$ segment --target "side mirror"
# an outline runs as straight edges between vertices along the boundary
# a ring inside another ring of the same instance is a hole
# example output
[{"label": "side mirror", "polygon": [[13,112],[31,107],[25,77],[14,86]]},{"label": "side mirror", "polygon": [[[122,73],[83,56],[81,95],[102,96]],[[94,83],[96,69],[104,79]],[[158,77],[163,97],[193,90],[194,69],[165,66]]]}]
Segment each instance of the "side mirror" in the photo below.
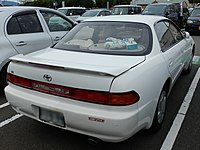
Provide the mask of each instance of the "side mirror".
[{"label": "side mirror", "polygon": [[185,32],[185,38],[189,38],[190,36],[189,32]]}]

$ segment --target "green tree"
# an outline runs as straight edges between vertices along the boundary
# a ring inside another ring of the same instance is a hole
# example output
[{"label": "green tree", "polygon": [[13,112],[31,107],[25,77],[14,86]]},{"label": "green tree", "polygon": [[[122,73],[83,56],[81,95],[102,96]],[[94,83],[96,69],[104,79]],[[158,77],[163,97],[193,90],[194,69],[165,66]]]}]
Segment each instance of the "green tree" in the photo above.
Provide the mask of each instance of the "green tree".
[{"label": "green tree", "polygon": [[80,0],[82,1],[78,0],[36,0],[32,2],[28,2],[23,5],[34,6],[45,7],[49,7],[53,8],[54,7],[53,4],[57,4],[56,5],[57,8],[62,6],[62,1],[66,2],[65,3],[66,8],[67,7],[76,6],[80,6],[88,8],[92,8],[94,5],[94,1],[92,0]]},{"label": "green tree", "polygon": [[189,0],[190,3],[200,3],[200,0]]},{"label": "green tree", "polygon": [[77,6],[75,7],[79,6],[88,8],[92,8],[94,5],[94,1],[92,0],[80,0],[82,1],[78,0],[65,0],[65,4],[67,7],[72,6]]}]

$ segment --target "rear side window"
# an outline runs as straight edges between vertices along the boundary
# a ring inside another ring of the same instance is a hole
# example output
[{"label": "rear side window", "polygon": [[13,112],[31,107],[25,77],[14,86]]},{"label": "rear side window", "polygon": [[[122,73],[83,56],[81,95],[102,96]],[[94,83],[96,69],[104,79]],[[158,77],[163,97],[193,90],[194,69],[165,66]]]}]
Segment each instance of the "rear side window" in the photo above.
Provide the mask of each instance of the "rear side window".
[{"label": "rear side window", "polygon": [[12,34],[19,34],[32,33],[43,32],[41,25],[38,18],[36,14],[22,14],[24,15],[13,16],[9,21],[7,25],[7,32],[9,35]]},{"label": "rear side window", "polygon": [[41,11],[42,15],[43,16],[50,31],[51,32],[63,31],[67,31],[71,30],[73,26],[72,23],[60,16],[52,12],[49,12]]},{"label": "rear side window", "polygon": [[70,12],[69,16],[70,15],[81,15],[86,11],[83,9],[71,9]]},{"label": "rear side window", "polygon": [[155,25],[155,29],[160,45],[161,48],[164,53],[166,51],[176,43],[183,39],[183,38],[181,34],[174,25],[168,22],[160,22]]},{"label": "rear side window", "polygon": [[21,34],[22,32],[19,25],[16,17],[13,17],[13,19],[12,17],[8,23],[7,28],[7,33],[10,34]]}]

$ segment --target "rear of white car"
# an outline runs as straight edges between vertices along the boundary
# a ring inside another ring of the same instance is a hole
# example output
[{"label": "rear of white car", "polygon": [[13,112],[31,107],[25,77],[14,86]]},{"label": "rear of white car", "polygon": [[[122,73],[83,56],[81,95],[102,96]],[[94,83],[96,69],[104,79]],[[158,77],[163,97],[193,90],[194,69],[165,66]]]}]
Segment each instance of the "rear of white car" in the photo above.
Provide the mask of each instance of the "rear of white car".
[{"label": "rear of white car", "polygon": [[[126,57],[125,61],[123,57],[113,60],[111,58],[114,56],[100,56],[97,54],[92,54],[88,56],[84,56],[81,54],[75,56],[78,58],[72,58],[74,52],[58,51],[50,51],[53,55],[47,60],[41,59],[42,53],[36,56],[40,57],[41,61],[37,62],[33,59],[26,60],[23,56],[14,57],[8,69],[8,79],[10,83],[8,87],[5,90],[7,99],[15,110],[32,118],[73,131],[100,138],[107,141],[120,141],[126,139],[136,131],[138,119],[138,104],[130,105],[139,101],[139,95],[134,91],[127,91],[126,87],[123,92],[114,91],[112,85],[118,76],[129,70],[133,66],[137,65],[145,60],[144,56],[134,59],[131,57]],[[81,64],[79,62],[81,57],[87,57],[86,62]],[[56,57],[56,53],[60,53],[60,57]],[[68,56],[69,60],[64,60],[65,56]],[[101,60],[101,64],[96,61],[97,59]],[[110,65],[106,63],[110,60]],[[76,67],[72,67],[75,62]]]},{"label": "rear of white car", "polygon": [[[175,80],[170,73],[171,69],[178,76],[182,70],[186,61],[182,52],[177,50],[180,55],[180,57],[174,61],[175,54],[171,50],[178,45],[173,45],[169,51],[164,55],[160,48],[159,43],[153,25],[163,19],[162,17],[148,17],[136,15],[123,17],[113,16],[96,18],[80,23],[63,38],[58,44],[51,48],[44,49],[27,55],[19,55],[11,58],[11,62],[8,68],[8,78],[9,84],[5,89],[6,98],[17,112],[42,122],[53,125],[57,127],[98,138],[105,141],[114,142],[119,142],[128,138],[138,131],[144,128],[148,129],[153,126],[158,129],[161,127],[164,117],[166,109],[166,102],[167,96]],[[168,61],[171,59],[174,63],[170,70]],[[187,39],[183,40],[187,43]]]}]

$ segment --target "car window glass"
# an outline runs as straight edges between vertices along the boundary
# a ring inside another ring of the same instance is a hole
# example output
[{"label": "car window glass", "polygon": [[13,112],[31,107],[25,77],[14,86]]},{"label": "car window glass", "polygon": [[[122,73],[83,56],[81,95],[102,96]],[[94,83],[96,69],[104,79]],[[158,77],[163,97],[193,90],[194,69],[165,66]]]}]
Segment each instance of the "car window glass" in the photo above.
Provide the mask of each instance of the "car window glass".
[{"label": "car window glass", "polygon": [[105,14],[107,16],[111,14],[110,12],[106,11]]},{"label": "car window glass", "polygon": [[[43,32],[41,25],[38,18],[36,14],[25,14],[17,16],[16,15],[15,19],[11,19],[8,23],[8,28],[6,29],[9,29],[8,34],[19,34],[19,28],[17,30],[18,25],[20,26],[20,28],[21,32],[20,33],[31,33]],[[19,24],[17,24],[16,25],[16,30],[14,31],[12,30],[11,32],[11,29],[13,25],[12,23],[16,22],[16,20]]]},{"label": "car window glass", "polygon": [[101,12],[100,12],[99,16],[105,16],[105,12],[103,11]]},{"label": "car window glass", "polygon": [[159,42],[160,46],[162,51],[165,51],[173,45],[174,45],[175,41],[174,37],[173,37],[169,28],[169,24],[168,27],[164,22],[160,22],[155,25],[155,29]]},{"label": "car window glass", "polygon": [[17,21],[17,18],[16,17],[12,17],[9,21],[7,25],[7,32],[9,35],[12,34],[21,34],[22,32],[19,25]]},{"label": "car window glass", "polygon": [[86,22],[84,23],[78,24],[75,28],[68,33],[66,37],[61,41],[63,42],[58,43],[55,47],[60,49],[84,51],[93,52],[117,53],[144,53],[150,46],[152,42],[151,33],[151,31],[147,25],[137,23],[117,22]]},{"label": "car window glass", "polygon": [[71,11],[72,15],[82,15],[84,11],[81,9],[72,9]]},{"label": "car window glass", "polygon": [[170,12],[170,7],[168,5],[166,8],[166,13],[169,15],[171,11]]},{"label": "car window glass", "polygon": [[193,11],[192,11],[190,16],[193,17],[200,17],[200,8],[194,8]]},{"label": "car window glass", "polygon": [[170,5],[170,9],[171,13],[175,13],[175,6],[174,5]]},{"label": "car window glass", "polygon": [[60,16],[54,13],[50,12],[41,12],[45,20],[50,31],[50,32],[65,31],[69,31],[72,27],[72,23],[71,23],[67,20]]},{"label": "car window glass", "polygon": [[167,22],[165,22],[171,32],[173,37],[174,37],[175,41],[178,42],[180,41],[184,38],[180,30],[176,29],[178,28],[176,27],[171,23]]}]

